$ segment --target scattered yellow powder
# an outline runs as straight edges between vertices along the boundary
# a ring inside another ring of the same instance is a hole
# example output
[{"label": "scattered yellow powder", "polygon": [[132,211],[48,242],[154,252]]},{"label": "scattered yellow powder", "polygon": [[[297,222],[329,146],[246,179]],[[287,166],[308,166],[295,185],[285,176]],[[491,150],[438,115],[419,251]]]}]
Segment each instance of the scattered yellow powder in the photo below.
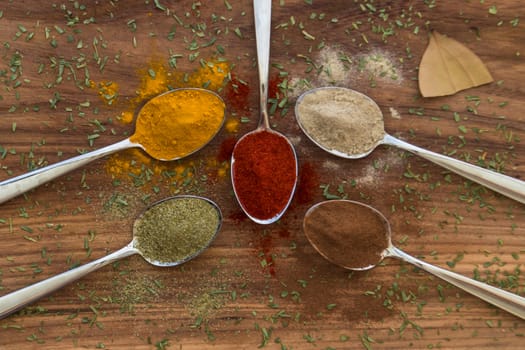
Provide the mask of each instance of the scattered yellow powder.
[{"label": "scattered yellow powder", "polygon": [[187,181],[193,177],[194,173],[193,168],[195,164],[193,161],[164,162],[155,160],[148,156],[142,151],[135,149],[130,149],[110,155],[105,164],[105,170],[113,176],[113,178],[119,179],[127,176],[137,180],[143,180],[145,184],[151,177],[160,175],[164,172],[169,172],[171,182],[182,181]]},{"label": "scattered yellow powder", "polygon": [[230,163],[226,161],[222,162],[217,161],[215,158],[210,158],[205,160],[207,169],[213,169],[214,171],[209,174],[214,178],[223,178],[227,176],[230,172]]},{"label": "scattered yellow powder", "polygon": [[90,87],[98,90],[98,94],[103,101],[107,105],[112,105],[116,103],[118,96],[119,87],[117,83],[110,81],[103,81],[96,83],[94,81],[90,81]]},{"label": "scattered yellow powder", "polygon": [[217,175],[219,178],[223,178],[225,177],[229,174],[230,166],[229,168],[229,163],[224,162],[223,164],[218,167],[217,171]]},{"label": "scattered yellow powder", "polygon": [[167,69],[161,62],[152,62],[148,68],[139,70],[138,73],[141,78],[140,86],[136,93],[137,97],[135,99],[137,103],[141,103],[148,99],[167,91],[173,79],[173,74],[167,70]]},{"label": "scattered yellow powder", "polygon": [[129,124],[133,122],[134,118],[134,113],[130,111],[123,111],[120,116],[120,119],[119,119],[122,123]]},{"label": "scattered yellow powder", "polygon": [[240,124],[239,120],[235,119],[232,118],[232,119],[227,120],[225,124],[225,128],[227,132],[234,133],[238,131],[239,125]]},{"label": "scattered yellow powder", "polygon": [[208,89],[215,91],[219,90],[223,85],[226,77],[227,77],[230,71],[229,64],[225,61],[209,61],[202,66],[195,72],[188,77],[187,86],[196,87],[200,87]]}]

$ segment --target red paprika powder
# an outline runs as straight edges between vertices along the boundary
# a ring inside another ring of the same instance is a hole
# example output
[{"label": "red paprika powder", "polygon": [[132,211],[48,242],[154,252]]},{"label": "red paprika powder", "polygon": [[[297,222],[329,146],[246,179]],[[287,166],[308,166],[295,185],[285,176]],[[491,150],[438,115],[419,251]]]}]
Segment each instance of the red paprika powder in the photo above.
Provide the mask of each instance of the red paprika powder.
[{"label": "red paprika powder", "polygon": [[233,150],[237,141],[238,140],[234,137],[231,137],[227,138],[221,143],[218,155],[217,156],[217,160],[220,162],[229,161],[231,158]]},{"label": "red paprika powder", "polygon": [[231,83],[227,85],[226,90],[226,99],[228,103],[228,107],[235,111],[240,111],[249,109],[249,99],[250,89],[248,84],[242,81],[232,74]]},{"label": "red paprika powder", "polygon": [[280,90],[279,85],[283,82],[283,78],[281,76],[277,75],[273,77],[272,77],[268,83],[268,97],[271,98],[278,98],[278,95]]},{"label": "red paprika powder", "polygon": [[294,151],[286,139],[268,130],[264,130],[253,133],[249,133],[238,142],[233,152],[232,175],[233,184],[239,203],[248,215],[259,220],[267,220],[275,217],[285,209],[293,193],[296,184],[297,168]]},{"label": "red paprika powder", "polygon": [[300,175],[296,191],[295,199],[298,204],[304,204],[312,202],[315,195],[319,189],[319,176],[313,163],[307,161],[302,164],[299,171]]}]

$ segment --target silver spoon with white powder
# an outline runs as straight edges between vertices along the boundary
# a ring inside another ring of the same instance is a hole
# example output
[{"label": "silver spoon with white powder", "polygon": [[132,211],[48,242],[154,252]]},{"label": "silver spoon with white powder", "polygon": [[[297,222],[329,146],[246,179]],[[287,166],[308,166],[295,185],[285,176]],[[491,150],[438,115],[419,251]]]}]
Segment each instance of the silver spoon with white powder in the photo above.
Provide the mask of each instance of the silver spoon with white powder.
[{"label": "silver spoon with white powder", "polygon": [[496,172],[418,147],[387,134],[384,129],[383,115],[378,105],[370,97],[351,89],[339,87],[322,87],[307,91],[298,98],[295,108],[295,113],[298,124],[303,131],[313,142],[326,151],[337,156],[349,159],[356,159],[365,157],[381,144],[394,146],[420,156],[460,175],[517,201],[525,204],[525,182],[509,176]]}]

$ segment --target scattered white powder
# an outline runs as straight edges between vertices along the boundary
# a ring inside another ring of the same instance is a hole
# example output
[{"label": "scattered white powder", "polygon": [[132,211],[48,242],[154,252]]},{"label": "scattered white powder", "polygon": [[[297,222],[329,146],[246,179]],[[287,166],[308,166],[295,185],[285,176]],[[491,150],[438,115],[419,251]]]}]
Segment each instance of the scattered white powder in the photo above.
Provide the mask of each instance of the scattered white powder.
[{"label": "scattered white powder", "polygon": [[358,70],[371,76],[375,79],[387,82],[393,82],[400,85],[403,80],[403,77],[400,71],[393,62],[391,55],[380,50],[376,50],[365,55],[361,55],[357,57]]},{"label": "scattered white powder", "polygon": [[342,82],[347,81],[349,74],[349,69],[345,66],[340,58],[340,53],[334,49],[326,47],[320,51],[317,64],[321,66],[322,70],[319,76],[319,80],[320,84],[325,85],[339,84]]},{"label": "scattered white powder", "polygon": [[333,161],[331,160],[325,160],[322,165],[325,168],[329,170],[334,171],[340,170],[341,166],[341,164]]},{"label": "scattered white powder", "polygon": [[355,179],[359,185],[379,185],[384,182],[384,177],[387,172],[399,172],[402,165],[402,159],[397,152],[392,149],[388,149],[386,153],[384,153],[382,158],[376,158],[374,164],[369,164],[363,167],[360,176]]},{"label": "scattered white powder", "polygon": [[288,140],[296,147],[299,145],[302,140],[302,138],[300,134],[296,134],[298,135],[287,135]]},{"label": "scattered white powder", "polygon": [[311,89],[312,89],[312,84],[307,80],[303,78],[292,77],[288,83],[288,87],[287,94],[288,98],[296,98],[298,97],[305,92]]},{"label": "scattered white powder", "polygon": [[391,107],[390,106],[389,110],[392,118],[395,119],[401,119],[401,115],[400,114],[395,108]]},{"label": "scattered white powder", "polygon": [[396,66],[395,61],[388,52],[377,49],[366,54],[352,55],[334,47],[326,46],[318,52],[317,56],[313,60],[316,67],[320,68],[317,75],[311,81],[303,78],[292,77],[288,83],[289,89],[287,93],[289,98],[297,97],[314,87],[323,86],[354,86],[357,79],[369,81],[372,79],[377,82],[401,84],[403,80],[401,70]]},{"label": "scattered white powder", "polygon": [[361,175],[362,176],[357,179],[356,180],[358,184],[365,185],[375,185],[383,181],[383,177],[379,175],[381,170],[376,169],[373,165],[368,165],[364,167],[363,166]]}]

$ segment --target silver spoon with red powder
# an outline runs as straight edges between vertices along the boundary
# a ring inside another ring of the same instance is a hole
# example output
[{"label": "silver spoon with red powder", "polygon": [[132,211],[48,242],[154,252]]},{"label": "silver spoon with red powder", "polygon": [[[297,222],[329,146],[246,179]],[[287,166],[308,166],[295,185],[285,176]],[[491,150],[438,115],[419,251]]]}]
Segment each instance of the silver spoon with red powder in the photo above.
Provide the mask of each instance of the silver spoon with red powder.
[{"label": "silver spoon with red powder", "polygon": [[231,161],[231,170],[233,189],[238,202],[245,213],[252,221],[261,224],[270,224],[281,218],[291,202],[296,186],[298,174],[297,157],[293,145],[284,135],[270,128],[268,108],[268,83],[271,25],[271,0],[253,0],[254,10],[258,66],[260,90],[260,108],[261,118],[258,127],[253,131],[240,138],[233,150]]}]

